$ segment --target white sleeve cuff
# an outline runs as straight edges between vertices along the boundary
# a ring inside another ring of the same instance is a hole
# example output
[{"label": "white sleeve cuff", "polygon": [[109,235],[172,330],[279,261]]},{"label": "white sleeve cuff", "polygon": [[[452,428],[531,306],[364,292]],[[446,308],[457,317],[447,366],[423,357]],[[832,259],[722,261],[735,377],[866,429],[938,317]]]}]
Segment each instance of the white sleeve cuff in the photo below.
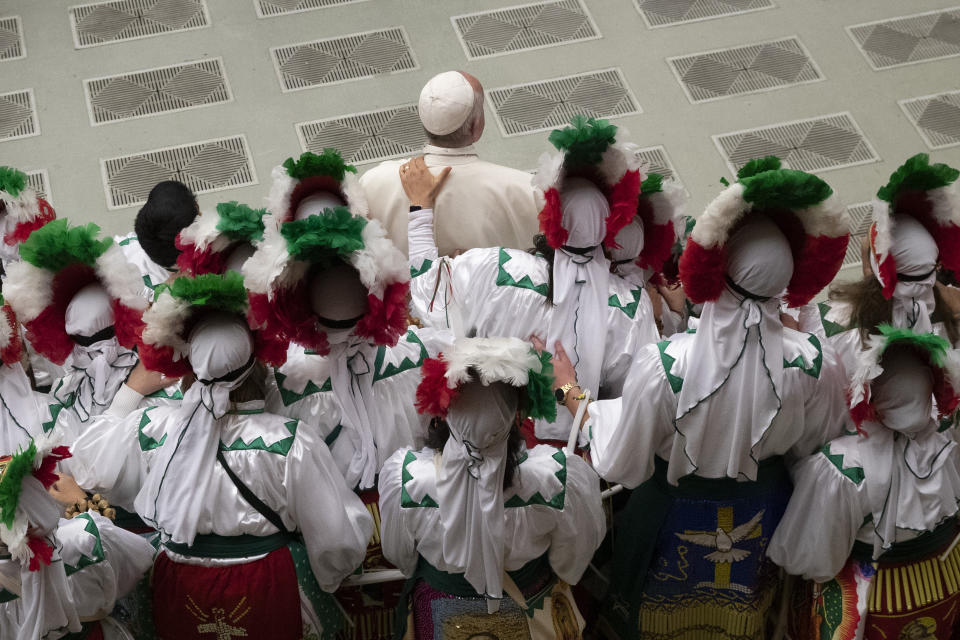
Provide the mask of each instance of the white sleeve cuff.
[{"label": "white sleeve cuff", "polygon": [[421,209],[409,213],[408,226],[408,243],[409,259],[411,264],[417,266],[427,259],[433,260],[437,258],[438,252],[434,237],[433,221],[434,217],[432,209]]},{"label": "white sleeve cuff", "polygon": [[119,417],[124,417],[135,411],[144,397],[135,390],[124,383],[120,387],[114,398],[112,403],[106,413]]}]

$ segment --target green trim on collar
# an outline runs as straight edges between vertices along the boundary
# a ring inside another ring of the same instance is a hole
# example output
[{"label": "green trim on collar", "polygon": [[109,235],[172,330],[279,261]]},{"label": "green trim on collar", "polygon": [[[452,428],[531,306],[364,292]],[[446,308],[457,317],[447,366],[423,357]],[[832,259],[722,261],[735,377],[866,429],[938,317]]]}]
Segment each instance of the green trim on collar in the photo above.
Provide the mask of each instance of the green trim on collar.
[{"label": "green trim on collar", "polygon": [[841,324],[827,319],[826,317],[832,308],[828,303],[820,302],[817,305],[823,327],[827,337],[832,337],[851,329],[847,327]]},{"label": "green trim on collar", "polygon": [[819,379],[821,371],[823,355],[822,350],[822,346],[818,338],[813,334],[808,334],[808,341],[817,349],[817,353],[810,367],[805,366],[802,354],[796,356],[793,360],[789,361],[785,359],[783,365],[784,369],[791,368],[798,368],[815,379]]},{"label": "green trim on collar", "polygon": [[167,436],[165,432],[159,441],[145,434],[143,430],[145,426],[151,422],[150,416],[147,414],[152,410],[158,407],[152,406],[145,409],[142,414],[138,429],[138,438],[141,451],[149,451],[163,446]]},{"label": "green trim on collar", "polygon": [[401,470],[401,508],[438,508],[437,502],[426,493],[420,502],[414,501],[407,490],[407,483],[414,478],[411,473],[407,470],[407,466],[412,462],[416,460],[416,456],[413,451],[408,451],[405,456]]},{"label": "green trim on collar", "polygon": [[136,237],[127,237],[118,242],[119,246],[126,246],[130,244],[135,240],[136,240]]},{"label": "green trim on collar", "polygon": [[64,563],[65,572],[68,577],[86,567],[94,565],[104,561],[105,557],[100,532],[91,515],[87,513],[83,513],[75,516],[75,519],[82,519],[87,521],[84,530],[94,536],[96,541],[89,557],[82,553],[76,566]]},{"label": "green trim on collar", "polygon": [[174,391],[172,395],[168,393],[166,389],[162,389],[147,395],[146,398],[154,399],[173,400],[183,400],[183,393],[179,388]]},{"label": "green trim on collar", "polygon": [[291,420],[284,423],[291,436],[283,438],[269,445],[266,444],[262,436],[259,436],[249,443],[245,442],[242,438],[238,437],[234,442],[229,445],[220,444],[219,450],[223,451],[260,450],[285,456],[287,455],[292,445],[296,435],[298,424],[298,420]]},{"label": "green trim on collar", "polygon": [[511,286],[531,290],[545,297],[547,296],[549,287],[548,283],[538,284],[534,284],[529,275],[524,275],[518,282],[504,267],[505,263],[511,260],[512,258],[504,247],[499,248],[498,265],[498,269],[496,283],[497,286]]},{"label": "green trim on collar", "polygon": [[619,309],[630,318],[634,319],[639,305],[643,289],[640,286],[628,292],[632,295],[633,301],[626,304],[621,303],[619,294],[612,294],[608,300],[608,306]]},{"label": "green trim on collar", "polygon": [[672,391],[676,394],[681,392],[683,384],[683,378],[675,375],[671,373],[672,367],[677,360],[668,354],[666,350],[670,343],[669,339],[656,343],[660,354],[661,362],[663,366],[667,380]]},{"label": "green trim on collar", "polygon": [[429,259],[425,259],[419,268],[420,269],[416,269],[412,266],[410,266],[410,276],[411,280],[415,278],[423,275],[429,271],[433,265],[433,261]]},{"label": "green trim on collar", "polygon": [[427,348],[413,330],[409,330],[405,337],[406,342],[420,346],[420,352],[418,356],[418,360],[414,362],[405,356],[397,366],[390,362],[384,368],[384,361],[387,347],[381,345],[378,349],[375,358],[373,383],[377,382],[412,369],[418,368],[422,366],[423,362],[429,355]]},{"label": "green trim on collar", "polygon": [[566,456],[563,450],[559,450],[551,456],[555,461],[559,463],[560,467],[554,474],[559,481],[562,488],[559,493],[548,500],[543,497],[538,490],[529,499],[525,500],[515,494],[505,502],[504,507],[509,508],[523,507],[536,505],[547,506],[559,510],[564,509],[565,499],[567,473],[566,460]]},{"label": "green trim on collar", "polygon": [[287,377],[278,370],[274,370],[275,380],[284,406],[290,406],[295,403],[300,401],[309,396],[318,393],[332,391],[332,383],[329,377],[319,388],[311,379],[306,385],[302,393],[298,393],[284,388],[284,382]]},{"label": "green trim on collar", "polygon": [[[75,392],[71,392],[65,400],[48,405],[51,417],[49,421],[41,423],[42,429],[44,433],[48,433],[53,430],[57,422],[59,414],[66,408],[72,407],[76,398]],[[63,384],[62,378],[58,383],[57,387],[50,395],[55,398],[58,396],[55,394],[59,391]]]},{"label": "green trim on collar", "polygon": [[843,467],[843,454],[832,454],[830,451],[830,442],[822,447],[821,452],[843,475],[858,485],[862,483],[864,479],[864,471],[862,467]]},{"label": "green trim on collar", "polygon": [[325,444],[330,448],[339,436],[342,430],[343,426],[342,424],[338,424],[324,439]]}]

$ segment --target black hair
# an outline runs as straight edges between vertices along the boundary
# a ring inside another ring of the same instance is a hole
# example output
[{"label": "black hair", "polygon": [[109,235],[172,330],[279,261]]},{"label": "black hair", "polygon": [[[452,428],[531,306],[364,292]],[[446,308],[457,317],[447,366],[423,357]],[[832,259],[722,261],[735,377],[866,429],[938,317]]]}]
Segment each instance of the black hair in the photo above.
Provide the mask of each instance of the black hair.
[{"label": "black hair", "polygon": [[134,225],[134,229],[141,246],[151,260],[165,268],[173,268],[180,252],[175,245],[175,240],[180,231],[194,221],[199,212],[195,196],[187,186],[177,181],[170,180],[157,183],[150,192],[147,201],[137,214]]},{"label": "black hair", "polygon": [[555,250],[547,242],[545,234],[541,234],[534,235],[533,239],[534,247],[528,250],[527,252],[534,255],[539,255],[546,259],[549,265],[548,274],[548,281],[547,300],[552,306],[554,288],[553,267],[555,254]]}]

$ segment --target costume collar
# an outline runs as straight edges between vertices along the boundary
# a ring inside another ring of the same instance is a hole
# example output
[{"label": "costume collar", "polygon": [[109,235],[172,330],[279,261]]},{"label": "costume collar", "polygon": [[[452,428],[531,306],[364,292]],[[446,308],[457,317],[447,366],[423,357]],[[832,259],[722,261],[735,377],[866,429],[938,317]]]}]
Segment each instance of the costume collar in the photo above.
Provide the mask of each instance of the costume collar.
[{"label": "costume collar", "polygon": [[477,153],[474,145],[469,145],[464,147],[452,148],[441,147],[428,144],[424,146],[423,153],[427,155],[458,156],[470,156],[477,157]]}]

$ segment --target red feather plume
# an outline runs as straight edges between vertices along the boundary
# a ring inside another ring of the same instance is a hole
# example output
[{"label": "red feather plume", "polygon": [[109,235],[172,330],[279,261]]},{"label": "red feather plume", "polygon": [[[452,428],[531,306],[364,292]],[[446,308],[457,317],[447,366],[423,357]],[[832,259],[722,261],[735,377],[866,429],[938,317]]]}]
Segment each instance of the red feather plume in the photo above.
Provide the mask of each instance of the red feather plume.
[{"label": "red feather plume", "polygon": [[44,488],[48,489],[59,479],[59,475],[54,471],[58,463],[64,459],[71,458],[72,455],[67,446],[59,446],[52,449],[50,453],[42,459],[40,466],[33,471],[34,477],[43,484]]},{"label": "red feather plume", "polygon": [[568,231],[562,226],[562,205],[559,192],[556,188],[550,188],[544,194],[546,203],[538,215],[541,231],[545,236],[548,243],[553,249],[558,249],[565,244],[569,236]]},{"label": "red feather plume", "polygon": [[720,296],[725,286],[726,255],[724,248],[719,246],[711,249],[707,249],[698,244],[692,237],[687,240],[686,246],[679,261],[679,275],[684,291],[691,302],[698,304],[713,300]]},{"label": "red feather plume", "polygon": [[803,248],[795,262],[792,277],[787,289],[786,301],[789,307],[799,307],[807,303],[834,279],[842,264],[850,237],[846,235],[834,237],[824,235],[811,237],[806,235]]},{"label": "red feather plume", "polygon": [[4,243],[12,246],[26,241],[31,233],[45,225],[56,218],[55,212],[51,205],[41,198],[37,198],[38,207],[40,212],[35,219],[17,224],[12,232],[4,236]]},{"label": "red feather plume", "polygon": [[606,220],[606,236],[604,240],[604,246],[611,248],[617,247],[615,237],[620,230],[632,221],[637,212],[638,200],[641,190],[641,182],[639,170],[632,170],[624,173],[620,180],[611,188],[608,198],[610,205],[610,212]]},{"label": "red feather plume", "polygon": [[408,326],[408,309],[407,296],[409,289],[409,282],[398,282],[386,286],[383,300],[368,294],[368,311],[357,324],[355,331],[356,336],[370,338],[375,344],[391,346],[395,345]]},{"label": "red feather plume", "polygon": [[29,537],[26,544],[33,554],[29,562],[28,569],[34,572],[40,570],[41,564],[47,566],[51,565],[53,549],[46,541],[41,538],[35,537]]},{"label": "red feather plume", "polygon": [[2,309],[6,319],[11,329],[10,341],[7,346],[0,351],[0,359],[4,364],[11,365],[20,361],[23,353],[23,345],[20,337],[17,320],[12,308],[8,305],[4,305]]},{"label": "red feather plume", "polygon": [[447,384],[446,374],[447,370],[446,362],[442,358],[442,353],[436,358],[428,358],[424,360],[421,369],[422,378],[416,390],[416,407],[419,413],[433,416],[446,417],[451,403],[458,393],[458,388],[450,389]]}]

